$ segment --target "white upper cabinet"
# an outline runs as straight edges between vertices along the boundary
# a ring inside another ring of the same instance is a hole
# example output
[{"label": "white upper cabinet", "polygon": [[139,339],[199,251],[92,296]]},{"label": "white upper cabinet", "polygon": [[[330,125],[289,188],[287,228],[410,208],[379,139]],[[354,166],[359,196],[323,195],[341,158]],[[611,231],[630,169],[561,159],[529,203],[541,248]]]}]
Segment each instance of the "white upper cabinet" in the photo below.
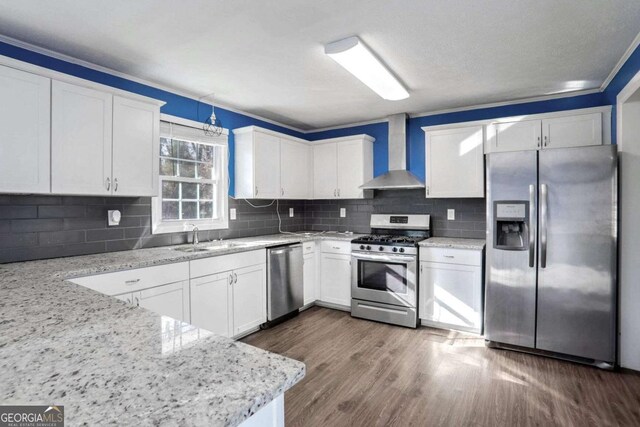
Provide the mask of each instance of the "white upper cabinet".
[{"label": "white upper cabinet", "polygon": [[576,147],[581,146],[598,145],[602,145],[602,113],[598,113],[584,114],[574,116],[553,118],[542,120],[543,149]]},{"label": "white upper cabinet", "polygon": [[112,186],[111,179],[112,110],[112,94],[53,80],[52,85],[52,152],[51,159],[52,193],[64,194],[110,195]]},{"label": "white upper cabinet", "polygon": [[280,138],[272,135],[260,132],[256,132],[254,136],[254,145],[255,161],[253,167],[255,192],[253,197],[273,199],[280,197],[281,190],[280,181]]},{"label": "white upper cabinet", "polygon": [[512,121],[502,121],[492,124],[487,127],[487,141],[490,152],[502,152],[515,151],[536,150],[540,148],[542,135],[541,120],[527,120],[519,121],[516,120]]},{"label": "white upper cabinet", "polygon": [[113,96],[113,166],[112,172],[113,184],[113,194],[123,196],[156,196],[158,191],[159,147],[159,131],[160,115],[159,106],[118,96]]},{"label": "white upper cabinet", "polygon": [[596,107],[585,109],[532,115],[520,117],[496,119],[486,124],[486,153],[576,147],[606,144],[610,144],[611,126],[611,107]]},{"label": "white upper cabinet", "polygon": [[337,159],[337,144],[331,143],[329,144],[319,144],[313,146],[313,171],[314,175],[313,182],[314,186],[313,199],[328,199],[337,197],[337,176],[338,172]]},{"label": "white upper cabinet", "polygon": [[233,130],[235,138],[235,196],[239,198],[280,199],[302,199],[309,198],[311,188],[310,183],[310,148],[307,142],[272,131],[253,126]]},{"label": "white upper cabinet", "polygon": [[484,132],[482,125],[432,130],[425,128],[426,144],[426,197],[431,198],[484,197],[484,156],[483,152]]},{"label": "white upper cabinet", "polygon": [[354,136],[317,141],[313,143],[314,167],[314,199],[327,199],[331,198],[350,199],[364,198],[364,191],[359,187],[373,178],[373,138],[367,135],[356,135]]},{"label": "white upper cabinet", "polygon": [[281,187],[281,197],[289,199],[302,199],[307,198],[310,192],[310,171],[311,165],[310,161],[311,153],[311,149],[308,145],[292,140],[285,138],[280,138],[280,159],[281,171],[280,175]]},{"label": "white upper cabinet", "polygon": [[50,193],[50,89],[51,79],[6,67],[0,67],[0,192],[11,193]]}]

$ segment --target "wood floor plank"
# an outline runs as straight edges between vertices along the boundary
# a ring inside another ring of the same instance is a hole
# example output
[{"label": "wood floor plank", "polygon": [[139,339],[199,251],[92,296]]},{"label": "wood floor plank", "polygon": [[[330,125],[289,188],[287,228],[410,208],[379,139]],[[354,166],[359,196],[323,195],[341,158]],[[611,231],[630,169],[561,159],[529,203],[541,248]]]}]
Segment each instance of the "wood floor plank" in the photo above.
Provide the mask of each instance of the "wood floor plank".
[{"label": "wood floor plank", "polygon": [[271,329],[259,332],[243,339],[246,343],[303,361],[307,367],[307,376],[285,394],[285,417],[287,426],[599,426],[640,426],[640,375],[627,372],[608,372],[568,362],[521,353],[486,348],[483,339],[473,335],[429,328],[409,329],[352,318],[348,313],[314,306],[295,318]]}]

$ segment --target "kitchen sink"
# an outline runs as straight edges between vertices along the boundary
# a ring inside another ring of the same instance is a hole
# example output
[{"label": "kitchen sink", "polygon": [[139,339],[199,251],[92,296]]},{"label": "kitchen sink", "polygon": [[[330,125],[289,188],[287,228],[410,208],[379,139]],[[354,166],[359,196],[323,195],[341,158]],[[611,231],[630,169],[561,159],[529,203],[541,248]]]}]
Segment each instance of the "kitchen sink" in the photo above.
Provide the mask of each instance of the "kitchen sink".
[{"label": "kitchen sink", "polygon": [[255,244],[251,243],[231,242],[225,242],[213,243],[202,244],[197,246],[185,246],[174,248],[174,250],[185,252],[193,253],[204,252],[209,252],[224,249],[236,248],[249,247]]}]

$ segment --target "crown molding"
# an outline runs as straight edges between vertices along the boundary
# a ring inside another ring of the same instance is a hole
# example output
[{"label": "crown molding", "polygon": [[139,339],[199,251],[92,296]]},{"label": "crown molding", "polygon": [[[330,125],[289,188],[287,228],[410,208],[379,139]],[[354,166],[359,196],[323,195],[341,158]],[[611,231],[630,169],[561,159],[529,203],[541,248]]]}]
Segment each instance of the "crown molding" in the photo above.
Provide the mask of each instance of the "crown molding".
[{"label": "crown molding", "polygon": [[628,48],[612,70],[602,84],[600,88],[601,91],[604,91],[610,83],[621,68],[640,44],[640,31],[634,39]]}]

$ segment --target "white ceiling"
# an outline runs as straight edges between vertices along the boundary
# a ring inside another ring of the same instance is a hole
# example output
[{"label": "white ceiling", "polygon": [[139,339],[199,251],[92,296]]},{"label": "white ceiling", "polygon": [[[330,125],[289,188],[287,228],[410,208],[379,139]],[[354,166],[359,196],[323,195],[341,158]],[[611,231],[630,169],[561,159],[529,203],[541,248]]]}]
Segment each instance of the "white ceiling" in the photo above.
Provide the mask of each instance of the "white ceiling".
[{"label": "white ceiling", "polygon": [[[0,2],[0,34],[198,96],[214,92],[216,102],[303,129],[311,129],[377,119],[398,112],[419,113],[545,95],[567,90],[599,88],[640,31],[640,0],[539,0],[535,1],[491,0],[321,0],[234,1],[192,0],[109,0],[25,0]],[[382,58],[409,89],[410,98],[402,101],[384,101],[323,53],[323,44],[356,34]]]}]

